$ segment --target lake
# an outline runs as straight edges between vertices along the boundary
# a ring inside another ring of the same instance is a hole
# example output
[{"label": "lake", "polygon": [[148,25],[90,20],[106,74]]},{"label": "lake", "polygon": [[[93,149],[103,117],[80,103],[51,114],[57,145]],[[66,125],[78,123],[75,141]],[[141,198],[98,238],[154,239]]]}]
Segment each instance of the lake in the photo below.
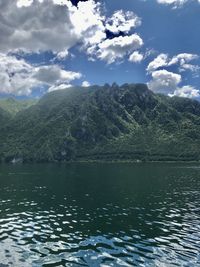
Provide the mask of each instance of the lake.
[{"label": "lake", "polygon": [[136,164],[126,163],[101,163],[85,164],[68,164],[0,165],[0,266],[30,267],[47,266],[139,266],[160,266],[164,267],[173,266],[200,266],[200,166],[194,164],[140,163]]}]

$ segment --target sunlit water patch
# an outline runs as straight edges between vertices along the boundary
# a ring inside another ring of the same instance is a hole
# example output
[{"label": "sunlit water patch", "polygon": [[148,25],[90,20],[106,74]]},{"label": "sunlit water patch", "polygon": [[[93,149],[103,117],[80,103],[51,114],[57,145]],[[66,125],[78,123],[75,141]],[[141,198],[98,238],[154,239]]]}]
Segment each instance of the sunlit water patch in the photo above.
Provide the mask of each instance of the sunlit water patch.
[{"label": "sunlit water patch", "polygon": [[200,266],[200,169],[186,164],[182,165],[172,164],[76,164],[58,165],[45,164],[41,165],[28,165],[0,166],[0,266],[30,267],[47,266],[158,266]]}]

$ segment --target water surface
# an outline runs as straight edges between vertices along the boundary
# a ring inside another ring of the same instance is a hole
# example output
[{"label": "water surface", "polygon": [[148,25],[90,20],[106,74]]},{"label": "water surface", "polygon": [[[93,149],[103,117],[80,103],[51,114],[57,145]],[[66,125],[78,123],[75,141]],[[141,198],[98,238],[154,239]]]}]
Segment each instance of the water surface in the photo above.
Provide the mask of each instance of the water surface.
[{"label": "water surface", "polygon": [[200,166],[192,164],[104,164],[59,164],[13,165],[0,165],[0,266],[28,267],[51,266],[143,266],[161,266],[165,267],[172,266],[200,266]]}]

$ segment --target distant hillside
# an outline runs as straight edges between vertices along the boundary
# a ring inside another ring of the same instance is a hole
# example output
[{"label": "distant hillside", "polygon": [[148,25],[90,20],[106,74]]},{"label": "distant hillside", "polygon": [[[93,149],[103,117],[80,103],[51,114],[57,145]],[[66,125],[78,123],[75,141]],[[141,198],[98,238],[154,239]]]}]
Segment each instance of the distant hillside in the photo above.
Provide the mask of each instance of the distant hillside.
[{"label": "distant hillside", "polygon": [[2,98],[4,99],[0,99],[0,108],[1,108],[7,112],[8,112],[12,115],[16,115],[19,111],[26,109],[33,105],[37,103],[38,100],[33,99],[19,100],[12,98]]},{"label": "distant hillside", "polygon": [[174,161],[181,160],[200,160],[200,103],[196,101],[188,99],[175,97],[171,98],[161,95],[156,95],[143,84],[126,84],[120,87],[115,84],[112,86],[93,86],[88,88],[76,87],[52,92],[47,94],[35,105],[17,114],[0,132],[0,156],[2,161],[10,161],[14,159],[22,159],[26,162],[36,161],[40,162],[45,161],[94,160],[118,160],[149,161],[154,160],[159,161],[170,160]]}]

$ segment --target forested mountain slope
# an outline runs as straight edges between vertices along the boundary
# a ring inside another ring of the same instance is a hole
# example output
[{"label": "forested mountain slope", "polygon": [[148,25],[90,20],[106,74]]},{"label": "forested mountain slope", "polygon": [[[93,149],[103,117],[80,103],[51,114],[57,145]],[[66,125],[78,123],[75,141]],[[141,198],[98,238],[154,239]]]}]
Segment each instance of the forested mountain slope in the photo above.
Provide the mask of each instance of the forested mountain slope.
[{"label": "forested mountain slope", "polygon": [[1,128],[0,135],[0,160],[8,162],[14,159],[20,159],[26,162],[33,161],[39,162],[44,161],[93,160],[140,160],[145,161],[156,160],[160,161],[165,160],[200,160],[200,104],[198,101],[182,98],[175,97],[171,98],[163,95],[156,95],[143,84],[125,84],[119,87],[115,83],[111,86],[107,85],[103,86],[92,86],[88,88],[78,87],[68,88],[64,90],[56,91],[47,94],[36,104],[23,111],[17,113],[15,117],[13,118]]},{"label": "forested mountain slope", "polygon": [[0,99],[0,108],[1,108],[12,115],[16,115],[19,111],[24,110],[37,103],[37,100],[35,99],[26,99],[24,100],[20,99],[20,100],[10,97],[8,98],[4,98]]}]

